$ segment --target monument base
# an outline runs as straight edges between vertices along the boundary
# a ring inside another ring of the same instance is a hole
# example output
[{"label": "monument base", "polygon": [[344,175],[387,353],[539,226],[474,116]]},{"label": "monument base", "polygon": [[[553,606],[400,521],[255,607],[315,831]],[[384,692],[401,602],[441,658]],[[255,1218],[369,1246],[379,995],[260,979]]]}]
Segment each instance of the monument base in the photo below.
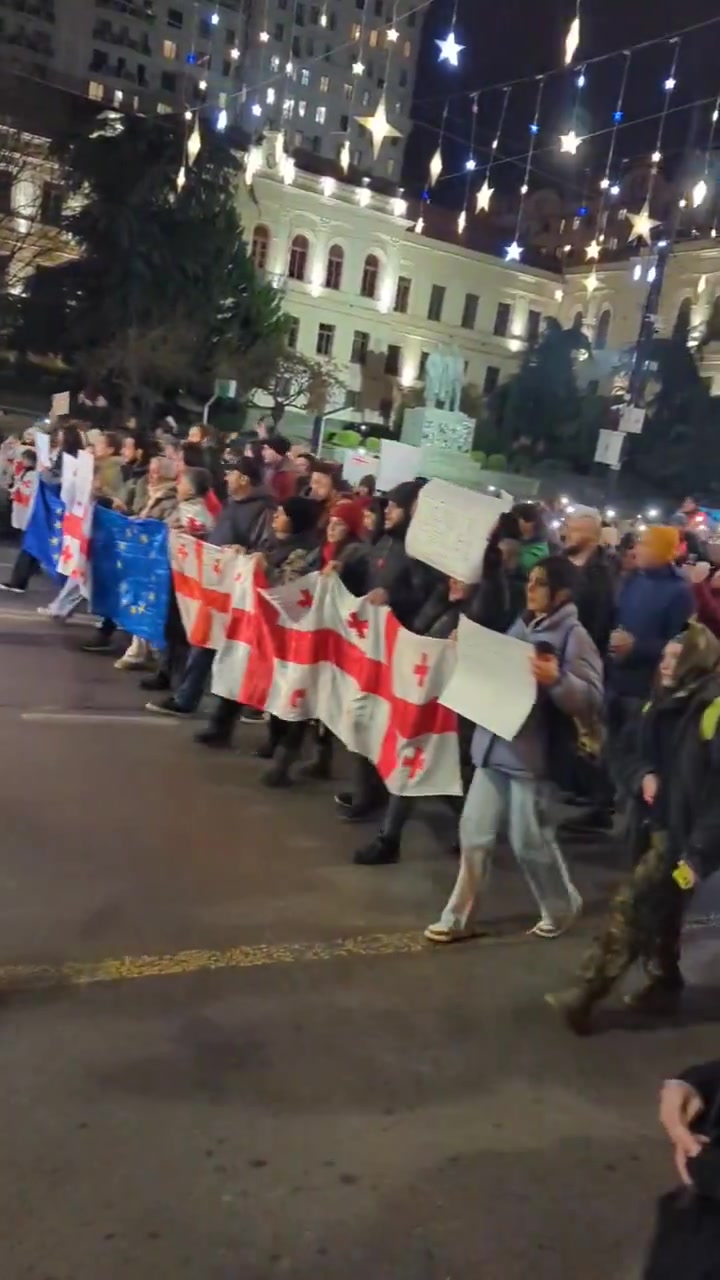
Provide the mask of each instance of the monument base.
[{"label": "monument base", "polygon": [[466,453],[471,451],[476,422],[463,413],[422,406],[405,410],[400,439],[404,443],[420,447],[428,446]]}]

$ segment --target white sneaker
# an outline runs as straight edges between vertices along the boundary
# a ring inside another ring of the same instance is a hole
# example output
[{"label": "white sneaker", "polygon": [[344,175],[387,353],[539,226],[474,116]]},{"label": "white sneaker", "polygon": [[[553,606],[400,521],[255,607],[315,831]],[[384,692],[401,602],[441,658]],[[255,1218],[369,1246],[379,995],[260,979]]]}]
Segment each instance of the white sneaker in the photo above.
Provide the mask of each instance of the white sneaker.
[{"label": "white sneaker", "polygon": [[143,671],[151,669],[146,659],[123,656],[114,662],[114,668],[118,670],[137,671]]},{"label": "white sneaker", "polygon": [[440,921],[424,930],[424,937],[429,941],[436,944],[449,944],[466,940],[480,936],[481,931],[479,927],[472,924],[463,926],[459,924],[447,925]]},{"label": "white sneaker", "polygon": [[13,587],[7,584],[0,583],[0,590],[10,592],[16,594],[24,594],[25,589]]},{"label": "white sneaker", "polygon": [[52,619],[56,621],[63,622],[67,621],[66,617],[53,611],[51,607],[47,606],[39,606],[36,611],[38,615]]},{"label": "white sneaker", "polygon": [[578,891],[573,886],[570,891],[571,910],[562,922],[558,923],[551,917],[544,913],[541,918],[534,927],[527,932],[531,935],[547,939],[555,939],[567,931],[575,922],[582,911],[583,901]]}]

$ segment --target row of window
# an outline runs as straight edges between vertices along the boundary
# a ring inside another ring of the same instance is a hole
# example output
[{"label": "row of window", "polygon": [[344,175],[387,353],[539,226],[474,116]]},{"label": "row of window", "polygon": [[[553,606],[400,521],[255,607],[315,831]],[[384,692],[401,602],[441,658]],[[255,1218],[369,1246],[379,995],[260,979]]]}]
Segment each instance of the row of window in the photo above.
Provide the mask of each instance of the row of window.
[{"label": "row of window", "polygon": [[[285,70],[289,64],[277,54],[273,54],[270,59],[270,69],[275,74],[279,74],[282,66],[290,80],[299,78],[302,85],[307,87],[311,82],[311,71],[307,68],[293,68],[289,71]],[[316,52],[314,41],[310,38],[306,41],[304,51],[300,38],[293,35],[291,46],[291,57],[299,58],[303,56],[314,57]],[[408,72],[403,69],[398,73],[398,83],[401,89],[408,86]],[[328,92],[331,78],[323,74],[320,78],[320,92]],[[373,62],[368,62],[364,69],[364,75],[371,79],[375,79],[375,68]],[[277,24],[273,34],[276,40],[282,43],[284,36],[284,29],[282,24]],[[352,51],[347,57],[347,66],[352,68],[358,60],[358,51]],[[331,45],[326,44],[323,56],[323,62],[329,62],[334,51]],[[385,76],[377,76],[377,86],[382,90],[386,85]],[[369,90],[363,93],[363,105],[368,105],[370,98]]]},{"label": "row of window", "polygon": [[[295,0],[293,17],[295,25],[302,26],[306,24],[306,16],[309,25],[327,27],[333,31],[336,26],[336,15],[332,10],[328,16],[324,7],[317,5],[310,5],[309,10],[303,0]],[[394,22],[395,14],[395,7],[391,0],[372,0],[372,6],[375,17]],[[415,28],[418,10],[414,9],[402,19],[408,28]],[[370,11],[371,5],[364,0],[355,0],[355,8],[360,11]],[[287,10],[291,7],[290,0],[278,0],[277,6],[279,10]]]},{"label": "row of window", "polygon": [[[308,237],[298,233],[291,241],[287,269],[289,278],[302,283],[307,282],[310,248]],[[341,245],[333,244],[328,251],[323,287],[336,291],[342,288],[345,260],[345,254]],[[359,295],[372,301],[377,298],[381,266],[379,258],[371,253],[366,256],[360,281]],[[271,239],[269,228],[261,223],[252,232],[251,254],[254,264],[260,270],[266,269]],[[442,323],[446,297],[446,286],[432,284],[427,318],[432,322]],[[481,296],[468,292],[465,299],[459,327],[468,330],[475,330]],[[408,276],[398,276],[393,310],[404,315],[408,312],[412,281]],[[508,336],[512,309],[510,303],[500,302],[497,307],[493,331],[494,335],[503,338]],[[542,319],[541,311],[530,309],[528,315],[525,337],[531,343],[539,338]]]},{"label": "row of window", "polygon": [[[318,326],[316,342],[316,355],[324,357],[333,357],[337,326],[322,321]],[[366,331],[355,330],[353,336],[349,358],[351,363],[365,367],[370,350],[371,335]],[[402,347],[398,344],[388,344],[384,357],[383,367],[386,375],[396,377],[400,376],[402,360]],[[493,366],[487,366],[484,378],[483,389],[484,394],[489,394],[495,389],[500,377],[500,368]],[[300,320],[292,315],[289,319],[289,325],[287,337],[288,346],[292,349],[297,348]],[[418,373],[419,380],[424,377],[429,352],[422,352]]]}]

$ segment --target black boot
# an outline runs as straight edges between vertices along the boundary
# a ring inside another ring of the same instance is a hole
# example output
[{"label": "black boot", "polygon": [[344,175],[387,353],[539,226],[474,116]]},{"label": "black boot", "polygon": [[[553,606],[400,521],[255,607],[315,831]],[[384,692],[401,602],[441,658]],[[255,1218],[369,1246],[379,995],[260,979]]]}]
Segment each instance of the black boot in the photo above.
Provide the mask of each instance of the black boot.
[{"label": "black boot", "polygon": [[592,1011],[596,1001],[588,989],[582,986],[577,986],[560,992],[546,994],[545,1000],[559,1015],[567,1028],[579,1036],[586,1036],[592,1033]]},{"label": "black boot", "polygon": [[160,670],[156,674],[143,678],[140,682],[140,688],[147,691],[160,692],[166,692],[170,690],[171,686],[170,678],[166,671]]},{"label": "black boot", "polygon": [[287,754],[281,750],[278,753],[277,758],[271,769],[266,772],[261,778],[261,782],[263,786],[273,789],[287,788],[293,785],[293,780],[290,775],[289,770],[292,761],[287,758]]},{"label": "black boot", "polygon": [[227,731],[211,723],[205,730],[201,731],[194,736],[194,740],[197,744],[218,749],[230,749],[231,745],[231,736]]},{"label": "black boot", "polygon": [[375,839],[355,853],[353,861],[356,865],[365,866],[376,866],[393,864],[398,862],[400,857],[400,844],[398,840],[380,833]]},{"label": "black boot", "polygon": [[653,1017],[663,1017],[676,1015],[685,987],[683,976],[679,973],[666,976],[651,976],[645,984],[624,998],[625,1005],[634,1011]]}]

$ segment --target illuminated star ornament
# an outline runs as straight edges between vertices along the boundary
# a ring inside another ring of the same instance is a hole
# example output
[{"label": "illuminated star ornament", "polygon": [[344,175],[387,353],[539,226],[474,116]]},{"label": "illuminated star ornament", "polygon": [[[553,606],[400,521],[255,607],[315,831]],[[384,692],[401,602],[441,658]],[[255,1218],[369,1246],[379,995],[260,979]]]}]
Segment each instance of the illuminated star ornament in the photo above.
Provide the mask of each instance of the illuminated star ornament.
[{"label": "illuminated star ornament", "polygon": [[360,76],[364,74],[365,67],[361,60],[357,59],[353,64],[351,68],[353,75]]},{"label": "illuminated star ornament", "polygon": [[578,137],[573,128],[569,133],[560,136],[560,146],[562,152],[575,155],[583,139]]},{"label": "illuminated star ornament", "polygon": [[385,94],[383,93],[373,116],[355,117],[358,123],[368,130],[372,138],[374,159],[378,157],[382,144],[386,138],[402,138],[402,133],[389,123],[387,113]]},{"label": "illuminated star ornament", "polygon": [[441,147],[438,147],[430,162],[429,171],[429,185],[432,186],[439,180],[443,170],[443,163]]},{"label": "illuminated star ornament", "polygon": [[351,156],[350,143],[348,139],[346,139],[342,146],[339,159],[340,165],[346,175],[349,169]]},{"label": "illuminated star ornament", "polygon": [[586,257],[588,261],[598,260],[601,252],[601,246],[595,237],[585,248]]},{"label": "illuminated star ornament", "polygon": [[601,285],[595,268],[594,266],[592,272],[582,281],[587,291],[589,296]]},{"label": "illuminated star ornament", "polygon": [[565,47],[565,65],[569,66],[572,62],[580,42],[580,20],[577,16],[571,24],[566,38]]},{"label": "illuminated star ornament", "polygon": [[495,189],[490,187],[487,176],[482,186],[476,194],[476,212],[484,211],[488,212],[491,199]]},{"label": "illuminated star ornament", "polygon": [[449,32],[445,39],[436,39],[435,42],[439,47],[440,51],[438,62],[448,61],[453,67],[458,67],[459,63],[459,54],[465,47],[456,41],[454,29]]},{"label": "illuminated star ornament", "polygon": [[506,261],[520,261],[523,250],[515,239],[510,245],[506,246],[505,251]]},{"label": "illuminated star ornament", "polygon": [[639,213],[635,214],[628,211],[627,216],[628,220],[632,223],[632,229],[628,238],[629,241],[638,240],[643,240],[649,245],[651,242],[651,233],[653,229],[659,225],[659,221],[651,218],[647,199]]}]

